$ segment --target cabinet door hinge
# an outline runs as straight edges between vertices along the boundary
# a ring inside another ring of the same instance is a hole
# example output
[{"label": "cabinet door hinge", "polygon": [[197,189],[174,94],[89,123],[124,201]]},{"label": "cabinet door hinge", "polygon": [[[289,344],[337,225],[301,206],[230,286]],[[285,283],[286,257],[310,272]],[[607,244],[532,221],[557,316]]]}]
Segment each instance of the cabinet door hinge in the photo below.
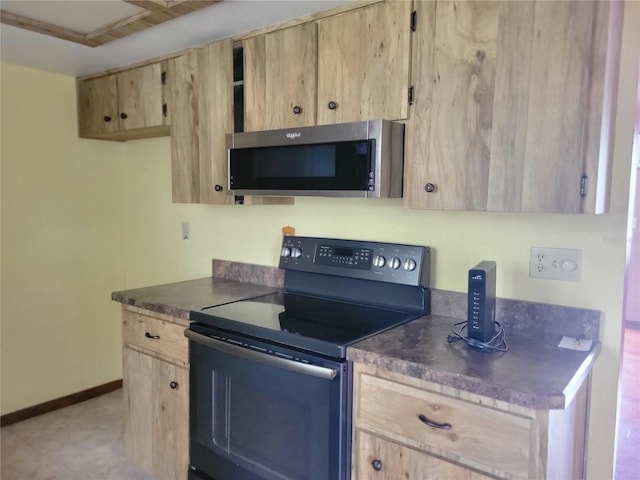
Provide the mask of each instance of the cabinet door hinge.
[{"label": "cabinet door hinge", "polygon": [[166,72],[163,71],[161,74],[161,83],[164,85],[166,85]]},{"label": "cabinet door hinge", "polygon": [[588,193],[588,176],[584,174],[581,178],[580,183],[580,194],[582,198],[586,197]]},{"label": "cabinet door hinge", "polygon": [[415,10],[411,12],[410,19],[410,30],[413,32],[415,32],[417,27],[417,10],[416,12]]},{"label": "cabinet door hinge", "polygon": [[409,105],[413,105],[414,104],[414,100],[415,90],[414,86],[410,86],[408,90],[408,101]]},{"label": "cabinet door hinge", "polygon": [[162,106],[162,113],[165,118],[167,115],[167,105],[165,102]]}]

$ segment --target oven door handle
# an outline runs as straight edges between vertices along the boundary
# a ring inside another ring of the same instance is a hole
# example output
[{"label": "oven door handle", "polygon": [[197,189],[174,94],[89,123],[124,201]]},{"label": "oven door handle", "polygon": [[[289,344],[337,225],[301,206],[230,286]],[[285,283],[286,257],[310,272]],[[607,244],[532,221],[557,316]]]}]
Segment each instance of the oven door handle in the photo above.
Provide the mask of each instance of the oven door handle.
[{"label": "oven door handle", "polygon": [[299,373],[323,379],[330,380],[334,379],[338,373],[338,370],[304,363],[252,350],[208,337],[208,336],[186,329],[184,333],[186,337],[195,342],[222,352],[269,365]]}]

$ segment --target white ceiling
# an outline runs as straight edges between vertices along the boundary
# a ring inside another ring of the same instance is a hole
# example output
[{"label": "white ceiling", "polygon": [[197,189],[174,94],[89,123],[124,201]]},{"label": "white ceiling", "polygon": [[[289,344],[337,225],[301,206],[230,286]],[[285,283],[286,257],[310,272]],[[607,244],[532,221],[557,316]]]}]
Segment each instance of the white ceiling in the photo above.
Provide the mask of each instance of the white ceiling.
[{"label": "white ceiling", "polygon": [[[94,48],[4,24],[0,25],[0,57],[2,61],[75,77],[125,66],[211,42],[339,6],[351,0],[225,0],[216,4],[134,34]],[[113,18],[124,17],[121,5],[131,6],[115,0],[1,0],[0,8],[38,20],[66,27],[84,33],[114,22]],[[33,18],[36,10],[39,18]]]}]

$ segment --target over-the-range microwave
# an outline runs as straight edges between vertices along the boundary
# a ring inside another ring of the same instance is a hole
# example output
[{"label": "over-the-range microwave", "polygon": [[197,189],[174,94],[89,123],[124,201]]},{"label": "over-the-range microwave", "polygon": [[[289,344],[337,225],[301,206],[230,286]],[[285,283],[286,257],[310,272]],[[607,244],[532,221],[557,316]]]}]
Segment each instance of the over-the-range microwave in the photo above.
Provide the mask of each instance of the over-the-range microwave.
[{"label": "over-the-range microwave", "polygon": [[357,122],[265,131],[232,133],[226,136],[228,155],[228,189],[235,195],[306,196],[356,197],[402,197],[404,141],[404,124],[383,120]]}]

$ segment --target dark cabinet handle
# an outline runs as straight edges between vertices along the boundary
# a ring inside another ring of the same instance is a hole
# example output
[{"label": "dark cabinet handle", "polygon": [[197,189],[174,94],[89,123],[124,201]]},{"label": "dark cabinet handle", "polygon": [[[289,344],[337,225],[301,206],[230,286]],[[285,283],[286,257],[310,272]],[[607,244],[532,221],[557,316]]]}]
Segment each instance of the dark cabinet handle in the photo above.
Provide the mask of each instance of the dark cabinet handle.
[{"label": "dark cabinet handle", "polygon": [[302,112],[302,108],[301,107],[296,105],[296,106],[293,107],[293,113],[296,114],[296,115],[301,113]]},{"label": "dark cabinet handle", "polygon": [[436,191],[436,185],[432,183],[428,183],[426,184],[425,185],[425,191],[431,193]]},{"label": "dark cabinet handle", "polygon": [[111,117],[107,115],[106,114],[103,118],[103,119],[105,122],[109,122],[111,121]]},{"label": "dark cabinet handle", "polygon": [[328,104],[328,109],[333,110],[335,110],[337,107],[337,103],[334,101],[329,101]]},{"label": "dark cabinet handle", "polygon": [[371,462],[372,468],[376,471],[380,471],[382,468],[382,464],[381,460],[377,459],[375,459]]},{"label": "dark cabinet handle", "polygon": [[125,119],[127,118],[127,114],[125,113],[121,113],[120,116],[121,119]]},{"label": "dark cabinet handle", "polygon": [[169,385],[170,387],[170,388],[174,390],[178,388],[179,384],[177,382],[173,381],[172,382],[171,381]]},{"label": "dark cabinet handle", "polygon": [[148,332],[145,332],[145,337],[151,339],[158,339],[161,337],[158,335],[153,335]]},{"label": "dark cabinet handle", "polygon": [[435,428],[441,429],[448,430],[452,428],[452,425],[448,423],[440,423],[433,421],[429,419],[424,415],[419,413],[418,417],[420,421],[429,426]]},{"label": "dark cabinet handle", "polygon": [[222,185],[216,184],[214,188],[215,191],[218,192],[222,191],[223,189]]}]

